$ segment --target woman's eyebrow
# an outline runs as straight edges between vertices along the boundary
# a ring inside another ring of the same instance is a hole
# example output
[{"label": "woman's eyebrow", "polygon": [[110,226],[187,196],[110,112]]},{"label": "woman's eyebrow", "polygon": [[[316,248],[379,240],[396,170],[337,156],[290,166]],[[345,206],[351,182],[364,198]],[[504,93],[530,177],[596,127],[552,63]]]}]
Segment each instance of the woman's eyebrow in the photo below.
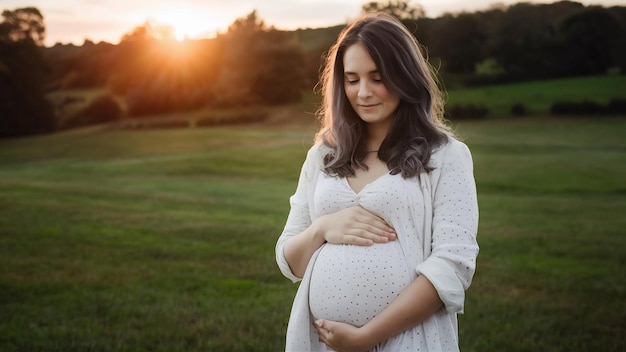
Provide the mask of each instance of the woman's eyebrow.
[{"label": "woman's eyebrow", "polygon": [[[358,75],[358,73],[350,71],[346,71],[345,70],[344,75]],[[378,74],[379,72],[376,68],[375,70],[369,71],[368,74]]]}]

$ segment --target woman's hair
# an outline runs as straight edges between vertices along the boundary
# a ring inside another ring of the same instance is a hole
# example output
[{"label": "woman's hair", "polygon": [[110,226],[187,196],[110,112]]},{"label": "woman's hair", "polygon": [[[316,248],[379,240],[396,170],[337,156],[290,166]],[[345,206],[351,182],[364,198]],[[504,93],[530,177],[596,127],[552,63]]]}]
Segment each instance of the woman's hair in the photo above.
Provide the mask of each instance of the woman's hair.
[{"label": "woman's hair", "polygon": [[322,121],[322,126],[315,139],[331,149],[324,158],[326,173],[343,177],[353,176],[356,168],[368,169],[364,162],[367,153],[366,146],[367,129],[365,122],[361,120],[348,101],[345,90],[343,57],[347,49],[358,42],[364,46],[374,62],[386,89],[401,99],[387,135],[378,151],[378,157],[387,164],[392,174],[401,173],[403,177],[410,177],[433,170],[428,164],[433,150],[447,141],[447,137],[453,133],[443,123],[443,99],[431,67],[424,57],[417,41],[403,24],[390,15],[379,13],[367,15],[345,28],[341,33],[337,41],[329,50],[321,80],[323,99],[318,115]]}]

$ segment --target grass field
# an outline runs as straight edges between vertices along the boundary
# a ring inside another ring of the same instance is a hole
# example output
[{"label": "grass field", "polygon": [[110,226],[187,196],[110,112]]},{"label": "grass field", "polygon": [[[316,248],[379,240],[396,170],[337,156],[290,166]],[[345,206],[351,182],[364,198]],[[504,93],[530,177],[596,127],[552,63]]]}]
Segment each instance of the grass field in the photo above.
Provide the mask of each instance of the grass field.
[{"label": "grass field", "polygon": [[515,104],[524,104],[528,115],[544,115],[548,113],[552,104],[561,101],[570,101],[579,102],[590,99],[601,104],[605,104],[612,99],[626,99],[626,75],[606,75],[602,76],[578,77],[544,81],[536,81],[469,88],[458,88],[448,90],[448,104],[473,104],[485,106],[489,109],[489,118],[498,118],[511,116],[511,107]]},{"label": "grass field", "polygon": [[[280,275],[274,259],[274,245],[284,223],[300,166],[315,129],[307,121],[286,127],[242,127],[166,130],[84,130],[32,138],[0,141],[0,351],[280,351],[284,345],[284,332],[296,287]],[[623,351],[626,347],[626,277],[623,273],[626,257],[626,139],[626,119],[553,119],[538,118],[469,122],[455,126],[473,152],[481,213],[479,240],[481,248],[475,280],[467,295],[466,314],[459,318],[462,351]]]}]

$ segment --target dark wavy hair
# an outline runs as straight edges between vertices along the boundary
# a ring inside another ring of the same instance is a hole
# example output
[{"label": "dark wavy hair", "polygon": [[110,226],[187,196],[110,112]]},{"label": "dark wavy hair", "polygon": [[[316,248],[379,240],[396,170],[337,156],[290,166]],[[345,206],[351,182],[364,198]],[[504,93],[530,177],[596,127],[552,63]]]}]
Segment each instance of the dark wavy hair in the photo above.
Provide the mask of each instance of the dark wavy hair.
[{"label": "dark wavy hair", "polygon": [[399,96],[400,102],[387,135],[379,148],[378,157],[387,164],[392,174],[401,173],[406,179],[432,170],[429,163],[432,152],[438,147],[446,142],[448,137],[453,135],[443,121],[443,101],[442,94],[437,84],[434,71],[423,55],[420,45],[415,38],[401,22],[389,15],[378,13],[365,16],[348,26],[341,33],[337,41],[327,53],[325,65],[320,81],[323,101],[318,113],[322,126],[316,137],[317,142],[321,142],[331,149],[324,157],[325,172],[331,175],[346,177],[355,175],[355,168],[368,169],[364,162],[367,153],[366,146],[367,129],[365,122],[361,120],[348,101],[345,90],[343,57],[347,48],[357,43],[363,44],[374,62],[387,90]]}]

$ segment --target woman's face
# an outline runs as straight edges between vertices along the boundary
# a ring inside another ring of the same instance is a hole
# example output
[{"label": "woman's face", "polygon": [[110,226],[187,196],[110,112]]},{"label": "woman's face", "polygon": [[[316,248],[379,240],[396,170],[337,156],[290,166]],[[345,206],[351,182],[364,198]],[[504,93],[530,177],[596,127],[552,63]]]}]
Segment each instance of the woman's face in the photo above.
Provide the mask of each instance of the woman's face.
[{"label": "woman's face", "polygon": [[389,126],[395,112],[401,99],[396,95],[388,91],[383,82],[375,64],[365,47],[362,44],[358,43],[347,48],[343,56],[344,74],[344,86],[347,97],[351,105],[361,119],[372,126],[374,125]]}]

